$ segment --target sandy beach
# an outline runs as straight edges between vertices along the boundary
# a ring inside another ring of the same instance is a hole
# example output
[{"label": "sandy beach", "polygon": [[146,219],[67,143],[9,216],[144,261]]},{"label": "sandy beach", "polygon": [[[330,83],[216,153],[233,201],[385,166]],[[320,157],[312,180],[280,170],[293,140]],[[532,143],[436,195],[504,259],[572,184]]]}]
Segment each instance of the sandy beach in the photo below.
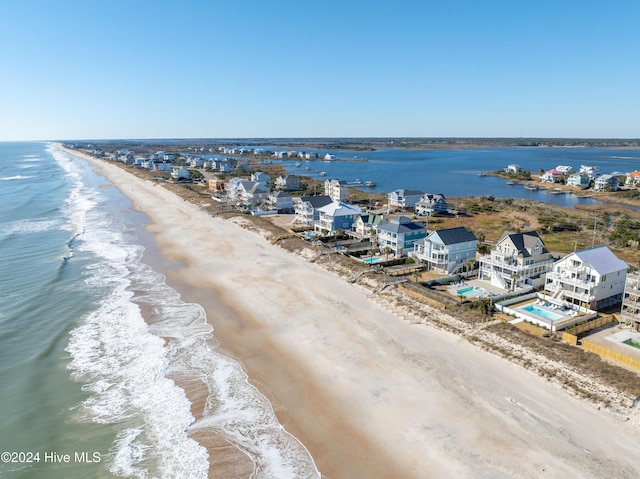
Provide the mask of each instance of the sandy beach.
[{"label": "sandy beach", "polygon": [[[149,217],[158,248],[173,266],[164,272],[168,282],[186,300],[203,305],[220,351],[241,362],[251,382],[270,400],[281,424],[306,446],[324,478],[537,478],[541,477],[632,478],[640,476],[640,431],[617,415],[601,411],[522,368],[474,346],[458,336],[424,325],[410,325],[370,300],[367,291],[269,243],[260,236],[224,219],[214,218],[152,182],[141,180],[116,166],[73,152],[91,163]],[[249,477],[251,469],[240,453],[198,424],[206,394],[198,384],[184,384],[197,419],[193,436],[208,449],[212,464],[210,477]]]}]

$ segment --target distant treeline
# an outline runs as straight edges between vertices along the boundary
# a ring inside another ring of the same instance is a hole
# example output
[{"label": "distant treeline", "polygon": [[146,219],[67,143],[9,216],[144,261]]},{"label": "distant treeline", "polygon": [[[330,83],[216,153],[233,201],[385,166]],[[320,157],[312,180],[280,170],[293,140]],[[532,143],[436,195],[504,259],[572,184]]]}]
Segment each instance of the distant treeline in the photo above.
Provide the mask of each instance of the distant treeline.
[{"label": "distant treeline", "polygon": [[640,148],[640,139],[610,139],[598,138],[594,139],[548,138],[453,138],[449,137],[435,138],[411,138],[277,138],[183,139],[95,140],[84,140],[77,142],[83,144],[90,143],[94,145],[112,149],[120,147],[138,149],[143,147],[172,150],[199,147],[209,148],[221,146],[241,146],[259,145],[264,147],[287,148],[306,150],[312,149],[365,151],[383,148],[442,149],[484,147],[580,147],[603,148]]}]

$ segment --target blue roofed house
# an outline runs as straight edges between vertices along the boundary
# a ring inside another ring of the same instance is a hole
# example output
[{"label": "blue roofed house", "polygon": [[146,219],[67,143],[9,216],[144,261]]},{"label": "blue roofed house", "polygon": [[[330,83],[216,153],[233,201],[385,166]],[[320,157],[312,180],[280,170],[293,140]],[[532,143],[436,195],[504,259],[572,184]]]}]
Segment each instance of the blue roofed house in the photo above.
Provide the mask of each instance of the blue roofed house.
[{"label": "blue roofed house", "polygon": [[414,208],[416,204],[420,199],[424,192],[417,190],[402,189],[398,189],[388,194],[388,204],[391,209],[392,207],[399,208]]},{"label": "blue roofed house", "polygon": [[621,303],[623,299],[626,277],[629,266],[615,255],[606,245],[570,253],[554,263],[551,271],[547,272],[546,276],[545,289],[554,297],[562,297],[565,301],[594,310],[598,310]]},{"label": "blue roofed house", "polygon": [[425,224],[421,222],[413,222],[409,217],[403,216],[391,219],[387,223],[379,225],[377,229],[378,233],[377,237],[379,246],[382,250],[389,248],[396,258],[407,254],[414,249],[414,243],[419,240],[426,237],[427,232]]},{"label": "blue roofed house", "polygon": [[351,230],[353,225],[362,212],[360,208],[356,205],[351,205],[338,201],[334,201],[318,209],[319,216],[318,220],[314,223],[314,231],[327,235],[334,234],[339,230],[345,231]]},{"label": "blue roofed house", "polygon": [[596,178],[594,184],[594,190],[598,191],[602,191],[609,190],[618,191],[620,183],[617,177],[610,174],[605,174]]},{"label": "blue roofed house", "polygon": [[452,274],[464,269],[468,261],[476,258],[477,239],[474,233],[463,227],[450,228],[433,231],[426,237],[415,242],[413,252],[409,254],[415,259],[423,262],[427,264],[430,270],[439,272]]},{"label": "blue roofed house", "polygon": [[268,185],[270,180],[269,175],[263,172],[258,171],[251,174],[251,181],[263,183],[264,185]]}]

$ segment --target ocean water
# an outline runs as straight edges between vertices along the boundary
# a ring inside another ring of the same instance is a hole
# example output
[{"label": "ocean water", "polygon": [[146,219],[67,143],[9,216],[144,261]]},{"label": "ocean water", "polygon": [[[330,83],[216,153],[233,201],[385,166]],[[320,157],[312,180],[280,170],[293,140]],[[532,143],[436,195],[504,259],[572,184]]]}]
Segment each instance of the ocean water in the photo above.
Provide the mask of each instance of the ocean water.
[{"label": "ocean water", "polygon": [[[182,302],[178,293],[165,283],[165,277],[145,262],[145,247],[150,248],[150,236],[143,230],[148,219],[132,209],[129,200],[84,162],[59,151],[46,143],[0,143],[0,191],[3,201],[0,210],[0,430],[0,478],[84,478],[123,477],[146,478],[207,478],[210,469],[207,450],[188,436],[190,431],[207,427],[228,440],[254,462],[254,478],[295,478],[320,477],[314,463],[305,447],[279,424],[270,402],[249,384],[240,364],[215,351],[215,335],[200,305]],[[188,398],[172,377],[202,380],[210,392],[204,417],[195,422]]]}]

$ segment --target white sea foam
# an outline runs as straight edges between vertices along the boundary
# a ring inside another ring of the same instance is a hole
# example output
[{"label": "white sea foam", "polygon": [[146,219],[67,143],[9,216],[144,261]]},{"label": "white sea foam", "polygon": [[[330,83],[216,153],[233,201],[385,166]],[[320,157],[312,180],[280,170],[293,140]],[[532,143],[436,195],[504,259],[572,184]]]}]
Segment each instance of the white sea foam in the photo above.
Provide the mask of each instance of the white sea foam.
[{"label": "white sea foam", "polygon": [[58,219],[52,219],[50,220],[21,220],[12,222],[5,225],[5,231],[10,234],[17,234],[41,232],[63,227],[63,222]]},{"label": "white sea foam", "polygon": [[34,176],[16,175],[12,176],[2,177],[0,177],[0,181],[7,181],[18,180],[34,178]]},{"label": "white sea foam", "polygon": [[[93,290],[105,292],[97,310],[87,316],[71,334],[68,350],[71,356],[70,368],[74,378],[85,383],[84,388],[90,395],[78,411],[83,417],[94,422],[118,424],[119,431],[113,445],[110,470],[113,474],[140,478],[163,477],[190,478],[207,477],[209,464],[206,450],[188,436],[188,432],[202,428],[212,428],[250,458],[256,466],[252,478],[320,478],[319,474],[309,453],[297,439],[284,430],[267,399],[249,382],[239,363],[216,352],[210,345],[212,330],[200,305],[184,303],[177,292],[166,285],[164,277],[141,262],[142,248],[126,243],[120,228],[93,208],[101,200],[80,186],[73,190],[69,207],[76,206],[69,214],[87,228],[78,245],[79,251],[89,251],[99,259],[87,268],[86,285]],[[175,384],[170,377],[186,377],[202,380],[210,390],[204,417],[195,423],[184,391]],[[146,323],[138,304],[144,304],[151,313]],[[74,168],[67,164],[72,177]]]}]

